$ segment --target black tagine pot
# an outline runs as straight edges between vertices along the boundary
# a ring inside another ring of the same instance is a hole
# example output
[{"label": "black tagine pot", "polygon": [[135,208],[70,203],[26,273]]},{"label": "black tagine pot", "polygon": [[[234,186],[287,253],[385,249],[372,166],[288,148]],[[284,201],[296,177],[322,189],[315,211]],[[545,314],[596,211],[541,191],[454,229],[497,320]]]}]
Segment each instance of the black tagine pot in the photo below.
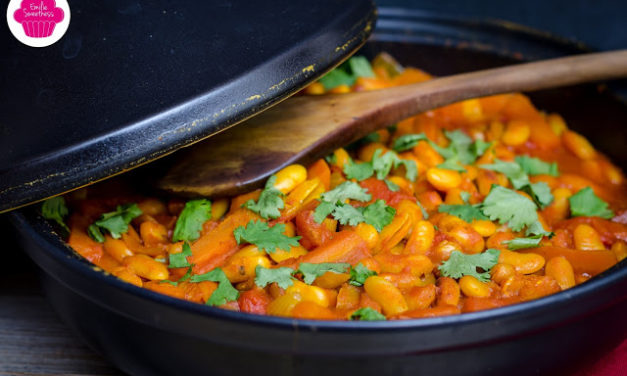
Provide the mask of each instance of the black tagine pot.
[{"label": "black tagine pot", "polygon": [[[627,336],[627,265],[624,261],[589,281],[564,292],[521,304],[481,312],[428,319],[379,322],[335,322],[300,320],[239,313],[179,300],[128,284],[99,270],[73,252],[39,215],[37,208],[24,208],[10,215],[24,249],[42,270],[42,286],[52,305],[67,325],[95,350],[122,370],[135,375],[417,375],[493,375],[566,374],[597,359]],[[494,22],[471,22],[401,9],[380,9],[378,23],[372,38],[359,53],[371,57],[379,51],[387,51],[403,64],[419,67],[437,76],[503,65],[522,60],[541,59],[584,52],[581,46],[509,24]],[[627,122],[627,106],[610,92],[592,84],[576,87],[538,92],[531,95],[532,101],[541,109],[562,114],[570,127],[582,133],[621,166],[627,167],[626,131],[622,128]]]}]

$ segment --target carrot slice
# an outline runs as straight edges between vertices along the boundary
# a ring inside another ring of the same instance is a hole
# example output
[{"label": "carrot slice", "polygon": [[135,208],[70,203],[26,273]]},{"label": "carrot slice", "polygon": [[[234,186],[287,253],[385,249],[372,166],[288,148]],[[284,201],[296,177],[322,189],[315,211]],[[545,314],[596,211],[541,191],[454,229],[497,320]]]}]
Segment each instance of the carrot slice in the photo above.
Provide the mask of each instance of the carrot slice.
[{"label": "carrot slice", "polygon": [[307,179],[319,178],[326,190],[330,190],[330,179],[331,173],[330,169],[328,165],[324,159],[320,159],[314,163],[308,168],[307,175]]},{"label": "carrot slice", "polygon": [[191,245],[192,255],[189,262],[194,265],[193,272],[196,274],[201,274],[211,270],[221,265],[232,255],[239,249],[238,245],[232,232],[239,226],[245,226],[251,220],[260,218],[256,214],[246,209],[238,209],[231,213],[216,227],[202,236]]},{"label": "carrot slice", "polygon": [[297,268],[300,263],[314,263],[343,262],[355,265],[364,259],[370,257],[366,242],[358,235],[353,231],[346,230],[338,233],[330,240],[323,245],[316,248],[307,254],[297,259],[286,260],[281,266]]}]

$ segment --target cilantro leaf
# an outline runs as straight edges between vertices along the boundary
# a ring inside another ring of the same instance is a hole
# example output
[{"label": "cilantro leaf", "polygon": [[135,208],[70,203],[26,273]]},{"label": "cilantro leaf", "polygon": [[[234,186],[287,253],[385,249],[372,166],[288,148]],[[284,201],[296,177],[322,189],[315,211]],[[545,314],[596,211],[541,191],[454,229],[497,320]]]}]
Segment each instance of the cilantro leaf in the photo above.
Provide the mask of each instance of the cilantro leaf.
[{"label": "cilantro leaf", "polygon": [[407,150],[412,148],[420,141],[427,141],[446,161],[442,164],[442,168],[454,169],[462,172],[458,166],[458,162],[462,164],[467,165],[474,163],[478,157],[484,154],[487,149],[491,146],[491,143],[487,143],[481,140],[474,141],[460,129],[454,131],[445,131],[445,135],[449,139],[450,143],[448,147],[444,148],[438,145],[423,134],[410,134],[404,135],[396,139],[392,146],[394,150],[399,151]]},{"label": "cilantro leaf", "polygon": [[350,277],[349,284],[356,286],[362,286],[365,282],[368,277],[377,275],[376,272],[369,269],[360,262],[356,267],[351,267],[350,272]]},{"label": "cilantro leaf", "polygon": [[446,148],[436,148],[436,146],[433,142],[431,146],[435,148],[445,159],[455,159],[465,165],[473,164],[479,156],[481,156],[490,145],[480,140],[475,142],[466,134],[460,130],[456,130],[454,131],[445,131],[445,135],[450,141],[450,145]]},{"label": "cilantro leaf", "polygon": [[172,237],[172,242],[185,241],[193,241],[199,238],[202,227],[205,222],[211,218],[211,202],[205,199],[189,200],[185,205],[177,220]]},{"label": "cilantro leaf", "polygon": [[284,209],[283,193],[274,187],[277,178],[276,175],[272,175],[267,181],[264,189],[261,193],[257,202],[251,199],[246,202],[242,206],[258,214],[265,219],[277,219],[280,215],[279,209]]},{"label": "cilantro leaf", "polygon": [[525,186],[522,190],[530,194],[534,199],[540,208],[544,208],[549,205],[550,205],[554,198],[552,194],[549,186],[544,182],[537,182]]},{"label": "cilantro leaf", "polygon": [[[342,206],[345,200],[351,199],[365,202],[371,200],[371,195],[367,193],[367,190],[363,188],[356,183],[351,181],[347,181],[339,185],[332,190],[322,194],[320,200],[322,201],[314,211],[314,219],[317,223],[321,223],[329,214],[333,213],[338,207],[338,201]],[[349,211],[355,214],[350,208],[341,209],[342,215],[350,215]]]},{"label": "cilantro leaf", "polygon": [[404,166],[406,171],[405,177],[412,182],[415,182],[417,178],[418,172],[417,165],[415,161],[410,159],[400,159],[399,157],[399,164]]},{"label": "cilantro leaf", "polygon": [[272,253],[276,251],[277,248],[289,251],[290,247],[299,245],[298,241],[301,237],[300,236],[290,237],[284,234],[285,228],[285,224],[279,223],[270,228],[267,223],[262,221],[256,221],[252,220],[245,226],[239,226],[233,232],[238,245],[243,241],[256,245],[260,250],[264,250],[268,253]]},{"label": "cilantro leaf", "polygon": [[233,287],[231,283],[221,268],[216,268],[209,272],[199,275],[195,275],[191,276],[190,281],[193,282],[212,281],[218,283],[218,287],[213,292],[206,304],[212,306],[217,306],[222,305],[228,302],[237,300],[239,296],[239,291]]},{"label": "cilantro leaf", "polygon": [[64,229],[69,232],[69,228],[64,222],[63,218],[68,215],[69,211],[65,203],[65,198],[58,196],[47,199],[43,204],[41,209],[43,217],[50,220],[53,220],[57,223]]},{"label": "cilantro leaf", "polygon": [[456,147],[460,147],[464,146],[469,145],[473,142],[471,138],[465,133],[458,129],[457,130],[451,131],[445,130],[444,132],[446,137],[450,140],[451,144],[455,145]]},{"label": "cilantro leaf", "polygon": [[490,219],[485,215],[484,215],[481,209],[482,205],[480,204],[471,205],[467,204],[462,205],[458,204],[451,205],[445,204],[441,204],[438,208],[439,213],[447,213],[456,216],[461,219],[469,223],[475,220],[485,220]]},{"label": "cilantro leaf", "polygon": [[374,170],[372,164],[367,162],[365,163],[356,163],[350,160],[344,166],[343,171],[348,179],[356,179],[357,181],[361,181],[366,179],[370,177],[374,174]]},{"label": "cilantro leaf", "polygon": [[361,139],[358,141],[362,144],[372,143],[375,142],[379,142],[381,138],[379,133],[375,132],[373,132],[365,136]]},{"label": "cilantro leaf", "polygon": [[339,202],[337,201],[343,202],[348,199],[352,199],[358,201],[366,202],[371,200],[371,195],[367,193],[367,190],[363,188],[358,184],[354,182],[348,181],[339,185],[332,190],[326,192],[321,195],[321,201],[324,201],[334,203]]},{"label": "cilantro leaf", "polygon": [[493,142],[486,142],[481,140],[477,140],[471,145],[470,149],[471,151],[477,158],[481,156],[491,147],[492,143]]},{"label": "cilantro leaf", "polygon": [[396,168],[402,165],[406,170],[406,178],[411,181],[415,181],[417,177],[417,164],[412,160],[401,159],[394,151],[388,151],[384,153],[381,149],[377,149],[374,154],[371,162],[377,179],[382,180],[389,174],[392,168]]},{"label": "cilantro leaf", "polygon": [[371,65],[369,61],[366,57],[362,56],[352,56],[348,61],[348,65],[353,75],[357,77],[375,77],[375,74],[372,69]]},{"label": "cilantro leaf", "polygon": [[188,269],[184,275],[177,281],[165,280],[161,280],[160,283],[166,283],[170,284],[174,286],[178,286],[179,283],[189,280],[191,278],[193,265],[189,265]]},{"label": "cilantro leaf", "polygon": [[524,238],[515,238],[510,240],[503,242],[508,245],[508,249],[515,250],[538,247],[543,237],[542,235],[533,236]]},{"label": "cilantro leaf", "polygon": [[341,273],[345,273],[350,269],[350,264],[346,263],[301,263],[296,273],[299,273],[303,275],[303,282],[310,285],[315,281],[315,279],[323,275],[327,272]]},{"label": "cilantro leaf", "polygon": [[384,227],[391,223],[397,211],[393,207],[386,205],[384,200],[379,199],[375,202],[365,207],[363,211],[363,217],[365,222],[373,226],[377,231],[381,232]]},{"label": "cilantro leaf", "polygon": [[365,218],[361,210],[358,209],[349,204],[337,203],[332,213],[334,218],[340,222],[340,224],[345,225],[355,226],[365,221]]},{"label": "cilantro leaf", "polygon": [[531,184],[527,175],[523,170],[520,165],[514,162],[507,162],[497,159],[496,158],[493,164],[483,164],[478,167],[483,169],[490,170],[502,173],[509,179],[515,189],[520,189],[525,186]]},{"label": "cilantro leaf", "polygon": [[327,91],[341,85],[352,86],[358,77],[375,77],[375,76],[368,59],[362,56],[353,56],[345,63],[331,71],[321,78],[319,81],[324,86]]},{"label": "cilantro leaf", "polygon": [[255,283],[258,287],[263,288],[272,283],[277,283],[278,286],[284,289],[286,289],[294,284],[293,279],[292,273],[294,273],[294,270],[288,267],[273,268],[266,268],[258,264],[255,269]]},{"label": "cilantro leaf", "polygon": [[535,222],[529,225],[528,226],[526,230],[526,236],[530,236],[539,235],[546,236],[550,238],[554,236],[553,232],[546,231],[542,225],[539,221],[540,220],[536,220]]},{"label": "cilantro leaf", "polygon": [[336,87],[343,85],[351,86],[354,84],[355,78],[339,67],[329,72],[318,80],[324,86],[325,90],[330,90]]},{"label": "cilantro leaf", "polygon": [[486,197],[482,204],[482,212],[492,220],[498,220],[501,225],[507,223],[512,230],[517,231],[521,231],[523,227],[530,225],[538,220],[535,203],[527,198],[511,190],[498,185],[493,185],[490,192]]},{"label": "cilantro leaf", "polygon": [[333,212],[336,207],[336,203],[326,202],[321,202],[316,208],[313,215],[315,223],[322,223],[322,222],[327,216]]},{"label": "cilantro leaf", "polygon": [[385,179],[384,182],[389,190],[393,192],[396,192],[400,190],[400,186],[393,182],[389,180]]},{"label": "cilantro leaf", "polygon": [[557,162],[549,163],[542,160],[538,158],[530,157],[525,155],[523,156],[518,156],[515,158],[516,162],[520,165],[523,171],[530,175],[534,175],[545,174],[553,176],[559,176],[558,167]]},{"label": "cilantro leaf", "polygon": [[553,200],[553,196],[550,189],[545,182],[531,183],[528,176],[521,166],[515,162],[506,162],[496,159],[494,164],[485,164],[480,166],[481,168],[496,171],[504,174],[510,181],[515,189],[519,189],[529,193],[540,208],[543,208],[549,205]]},{"label": "cilantro leaf", "polygon": [[[460,278],[465,275],[469,275],[474,277],[483,282],[489,281],[491,268],[498,263],[500,252],[498,249],[488,249],[485,251],[478,254],[467,255],[455,250],[451,253],[450,258],[442,263],[438,268],[442,274],[442,275],[453,278]],[[478,272],[477,268],[481,268],[484,272]]]},{"label": "cilantro leaf", "polygon": [[381,180],[385,179],[390,172],[393,167],[397,164],[398,156],[394,153],[390,151],[383,153],[382,149],[377,149],[374,154],[371,162],[377,179]]},{"label": "cilantro leaf", "polygon": [[[349,204],[338,202],[332,207],[332,216],[343,225],[357,226],[360,223],[365,222],[375,227],[379,232],[387,225],[391,222],[396,212],[395,209],[387,205],[384,200],[377,200],[376,202],[364,207],[355,207]],[[321,224],[325,217],[317,217],[316,214],[325,214],[327,209],[325,208],[318,213],[314,212],[314,220]],[[324,202],[319,205],[325,204]]]},{"label": "cilantro leaf", "polygon": [[182,252],[178,253],[170,254],[169,257],[169,264],[168,268],[176,268],[187,267],[191,266],[186,258],[192,256],[191,246],[185,241],[182,247]]},{"label": "cilantro leaf", "polygon": [[582,189],[570,197],[569,198],[571,214],[573,217],[582,216],[597,216],[602,218],[609,219],[614,216],[614,212],[609,207],[608,203],[604,201],[595,194],[592,188],[588,187]]},{"label": "cilantro leaf", "polygon": [[466,169],[460,164],[459,159],[460,158],[454,157],[449,159],[448,159],[444,162],[437,165],[438,168],[452,170],[462,172],[466,172]]},{"label": "cilantro leaf", "polygon": [[353,312],[350,317],[351,320],[368,321],[383,321],[387,319],[384,315],[369,307],[363,307]]},{"label": "cilantro leaf", "polygon": [[392,145],[393,149],[398,152],[405,151],[410,149],[417,145],[419,141],[430,141],[425,134],[421,133],[422,134],[406,134],[401,136],[396,139]]},{"label": "cilantro leaf", "polygon": [[100,229],[97,225],[93,224],[92,224],[88,226],[87,231],[88,235],[94,240],[97,242],[102,243],[106,240]]},{"label": "cilantro leaf", "polygon": [[113,238],[118,239],[120,238],[122,233],[126,233],[128,230],[128,226],[133,219],[141,215],[142,213],[141,209],[134,203],[132,204],[118,205],[115,211],[102,214],[100,218],[91,225],[89,226],[88,231],[89,235],[98,242],[104,242],[105,239],[102,233],[102,229],[107,230]]}]

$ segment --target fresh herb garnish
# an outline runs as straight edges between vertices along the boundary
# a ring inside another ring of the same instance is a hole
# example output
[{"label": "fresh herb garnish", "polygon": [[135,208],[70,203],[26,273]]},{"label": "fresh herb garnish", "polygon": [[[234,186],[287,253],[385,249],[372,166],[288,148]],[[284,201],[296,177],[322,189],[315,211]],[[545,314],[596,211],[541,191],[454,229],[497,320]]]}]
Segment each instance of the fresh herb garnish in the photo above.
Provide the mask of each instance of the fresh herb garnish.
[{"label": "fresh herb garnish", "polygon": [[396,212],[395,209],[385,204],[385,200],[378,200],[373,203],[364,207],[355,207],[349,204],[338,201],[334,204],[326,202],[321,202],[314,212],[314,219],[317,223],[321,223],[327,215],[332,214],[335,219],[339,221],[340,224],[354,226],[364,222],[373,226],[380,232],[383,228],[391,222]]},{"label": "fresh herb garnish", "polygon": [[119,239],[122,233],[126,233],[128,230],[128,226],[133,219],[141,215],[142,213],[141,209],[134,203],[132,204],[118,205],[115,211],[103,214],[99,219],[88,227],[88,233],[92,238],[98,242],[104,242],[105,239],[102,230],[107,230],[114,239]]},{"label": "fresh herb garnish", "polygon": [[367,321],[383,321],[387,319],[384,315],[369,307],[363,307],[353,312],[350,317],[350,320]]},{"label": "fresh herb garnish", "polygon": [[[443,276],[454,278],[460,278],[465,275],[469,275],[474,277],[483,282],[488,282],[490,279],[490,271],[492,267],[498,263],[500,252],[498,249],[493,249],[491,248],[481,253],[468,255],[455,250],[451,253],[450,258],[442,263],[438,268]],[[482,269],[483,271],[479,273],[478,268]]]},{"label": "fresh herb garnish", "polygon": [[260,250],[264,250],[268,253],[272,253],[275,252],[277,248],[288,251],[293,246],[299,245],[298,241],[301,237],[300,236],[290,237],[284,234],[285,230],[285,224],[278,223],[271,227],[265,222],[252,220],[245,226],[239,226],[233,232],[238,245],[244,241],[256,245]]},{"label": "fresh herb garnish", "polygon": [[367,191],[358,184],[354,182],[347,181],[339,185],[332,190],[326,192],[321,194],[321,201],[334,203],[339,201],[343,202],[350,199],[353,200],[364,202],[370,201],[372,197]]},{"label": "fresh herb garnish", "polygon": [[490,192],[481,205],[483,214],[487,216],[492,220],[498,220],[501,225],[507,223],[510,228],[515,231],[521,231],[523,227],[528,226],[538,221],[535,203],[527,198],[514,191],[498,185],[493,185]]},{"label": "fresh herb garnish", "polygon": [[481,168],[502,173],[509,179],[515,189],[524,191],[530,194],[541,209],[549,205],[553,200],[553,196],[547,184],[543,182],[531,183],[527,174],[521,166],[521,165],[515,162],[506,162],[496,159],[493,164],[486,164],[480,165]]},{"label": "fresh herb garnish", "polygon": [[400,190],[400,186],[393,182],[387,179],[385,179],[384,182],[389,190],[393,192],[396,192]]},{"label": "fresh herb garnish", "polygon": [[554,176],[559,176],[558,166],[556,162],[550,163],[546,162],[538,158],[530,157],[525,155],[523,156],[517,156],[515,159],[516,163],[520,165],[523,171],[530,175],[537,175],[544,174]]},{"label": "fresh herb garnish", "polygon": [[323,275],[327,272],[341,273],[345,273],[350,269],[350,264],[346,263],[321,263],[317,264],[313,263],[301,263],[296,273],[300,273],[303,277],[303,282],[310,285],[315,281],[315,279]]},{"label": "fresh herb garnish", "polygon": [[239,291],[233,287],[226,275],[221,268],[216,268],[207,273],[191,276],[190,281],[193,282],[199,282],[208,281],[217,282],[218,286],[206,303],[207,305],[214,306],[222,305],[228,302],[237,300],[239,296]]},{"label": "fresh herb garnish", "polygon": [[447,213],[456,216],[461,219],[469,223],[475,220],[486,220],[490,218],[486,217],[481,210],[482,204],[469,205],[468,202],[470,195],[468,192],[461,192],[460,195],[464,203],[465,204],[443,204],[439,205],[438,210],[441,213]]},{"label": "fresh herb garnish", "polygon": [[510,240],[503,242],[508,245],[508,249],[515,250],[538,247],[544,235],[536,235],[531,237],[521,238],[515,238]]},{"label": "fresh herb garnish", "polygon": [[373,203],[367,206],[363,210],[363,215],[364,221],[368,224],[372,225],[376,230],[380,232],[386,226],[391,223],[397,211],[393,207],[386,205],[385,200],[378,200]]},{"label": "fresh herb garnish", "polygon": [[477,158],[484,154],[487,149],[491,146],[491,143],[487,143],[481,140],[474,141],[461,130],[444,131],[450,142],[446,149],[438,145],[423,134],[408,134],[397,138],[393,144],[393,149],[397,151],[403,151],[413,148],[420,141],[425,141],[441,155],[446,161],[438,167],[461,171],[465,171],[462,166],[471,164],[475,162]]},{"label": "fresh herb garnish", "polygon": [[277,179],[276,175],[272,175],[267,181],[264,189],[261,193],[257,202],[251,199],[246,202],[242,206],[258,214],[265,219],[276,219],[281,215],[279,210],[284,208],[283,193],[274,187]]},{"label": "fresh herb garnish", "polygon": [[185,241],[194,241],[198,239],[203,225],[207,220],[211,219],[211,201],[204,199],[188,201],[185,205],[177,220],[172,237],[172,242]]},{"label": "fresh herb garnish", "polygon": [[255,269],[255,283],[258,287],[263,288],[272,283],[277,283],[278,286],[285,289],[293,285],[293,273],[296,272],[292,269],[287,267],[271,268],[266,268],[258,264]]},{"label": "fresh herb garnish", "polygon": [[176,268],[189,267],[191,266],[186,257],[192,257],[192,251],[190,245],[185,241],[182,246],[182,252],[178,253],[174,253],[169,255],[169,263],[168,268]]},{"label": "fresh herb garnish", "polygon": [[570,197],[569,198],[571,215],[574,217],[581,216],[597,216],[608,220],[614,216],[614,212],[609,207],[608,203],[599,198],[590,187],[587,187],[582,189]]},{"label": "fresh herb garnish", "polygon": [[353,56],[345,63],[331,71],[321,78],[319,82],[324,86],[325,90],[330,90],[338,86],[345,85],[350,87],[354,84],[358,77],[376,77],[367,58],[360,56]]},{"label": "fresh herb garnish", "polygon": [[395,152],[390,151],[384,152],[380,149],[375,151],[371,163],[377,179],[384,180],[390,172],[392,168],[396,168],[400,166],[404,166],[406,171],[406,178],[411,181],[415,181],[417,177],[417,166],[414,160],[401,159]]},{"label": "fresh herb garnish", "polygon": [[65,203],[65,198],[58,196],[47,199],[42,206],[42,214],[44,218],[55,221],[57,223],[64,229],[69,232],[69,227],[65,224],[64,219],[69,213],[68,209]]},{"label": "fresh herb garnish", "polygon": [[360,262],[357,266],[351,267],[350,271],[350,275],[349,284],[356,286],[362,286],[367,278],[371,276],[376,276],[377,274],[376,272],[369,269]]},{"label": "fresh herb garnish", "polygon": [[344,166],[343,171],[348,179],[354,179],[358,181],[362,181],[371,177],[374,173],[373,165],[370,162],[356,163],[350,159]]}]

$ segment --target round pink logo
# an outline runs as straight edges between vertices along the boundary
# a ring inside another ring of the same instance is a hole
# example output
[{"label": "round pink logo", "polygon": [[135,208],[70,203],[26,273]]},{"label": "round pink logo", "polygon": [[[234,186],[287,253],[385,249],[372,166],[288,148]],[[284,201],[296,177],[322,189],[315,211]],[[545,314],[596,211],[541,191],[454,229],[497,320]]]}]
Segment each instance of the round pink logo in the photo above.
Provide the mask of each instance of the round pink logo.
[{"label": "round pink logo", "polygon": [[33,47],[43,47],[51,45],[60,39],[65,33],[69,25],[70,13],[68,4],[66,0],[11,0],[7,12],[7,21],[10,29],[13,34],[20,42]]}]

